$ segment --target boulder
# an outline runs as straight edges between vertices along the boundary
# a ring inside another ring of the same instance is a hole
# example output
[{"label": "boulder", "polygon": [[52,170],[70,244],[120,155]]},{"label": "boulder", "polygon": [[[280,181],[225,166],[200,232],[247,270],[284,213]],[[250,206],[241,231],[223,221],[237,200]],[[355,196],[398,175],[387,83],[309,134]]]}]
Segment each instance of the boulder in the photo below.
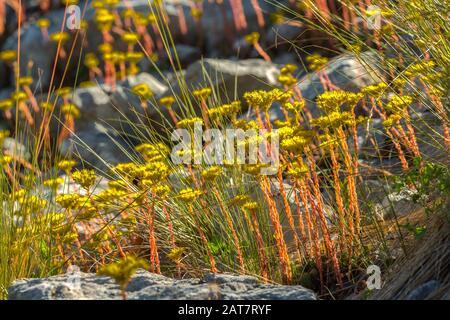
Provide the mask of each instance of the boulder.
[{"label": "boulder", "polygon": [[[354,55],[346,54],[341,55],[330,60],[328,64],[320,71],[323,75],[328,77],[331,83],[343,90],[355,92],[368,85],[374,84],[384,80],[381,73],[377,68],[377,57],[370,52],[365,52],[360,59]],[[314,101],[316,97],[325,91],[323,86],[320,81],[319,72],[312,72],[306,75],[298,81],[298,86],[306,103],[314,117],[321,115]]]},{"label": "boulder", "polygon": [[[132,300],[228,300],[317,300],[313,292],[301,286],[285,286],[259,283],[255,277],[226,274],[210,274],[201,279],[190,279],[174,280],[161,275],[153,274],[140,269],[132,278],[126,289],[127,299]],[[118,285],[109,277],[100,277],[93,274],[84,273],[77,271],[72,271],[66,274],[42,279],[25,279],[16,281],[8,288],[8,298],[12,300],[98,300],[116,300],[121,299],[121,293]]]},{"label": "boulder", "polygon": [[[189,66],[185,74],[185,81],[189,88],[213,87],[217,88],[220,95],[221,100],[225,102],[241,98],[245,92],[261,89],[269,89],[278,84],[279,69],[277,65],[265,61],[261,59],[252,59],[235,61],[224,59],[203,59]],[[180,86],[176,84],[173,89],[178,95],[181,91]]]},{"label": "boulder", "polygon": [[80,166],[93,168],[102,173],[108,173],[110,167],[122,162],[129,162],[131,158],[127,155],[133,152],[127,140],[115,131],[97,122],[95,122],[72,134],[66,139],[62,143],[59,148],[62,155],[78,159]]}]

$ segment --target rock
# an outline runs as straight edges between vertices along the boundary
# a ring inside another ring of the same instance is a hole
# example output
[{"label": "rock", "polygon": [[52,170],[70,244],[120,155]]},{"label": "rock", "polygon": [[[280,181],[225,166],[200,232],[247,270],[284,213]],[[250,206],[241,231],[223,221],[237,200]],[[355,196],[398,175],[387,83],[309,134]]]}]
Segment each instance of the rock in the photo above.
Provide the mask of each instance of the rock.
[{"label": "rock", "polygon": [[294,46],[299,46],[301,40],[305,40],[303,36],[302,36],[306,29],[301,22],[292,21],[288,23],[277,24],[273,26],[267,34],[267,38],[265,42],[272,47],[277,51],[284,52],[290,48]]},{"label": "rock", "polygon": [[[201,26],[205,39],[205,45],[207,53],[218,51],[222,56],[233,55],[231,51],[233,44],[233,38],[237,33],[234,26],[232,10],[230,4],[231,0],[224,0],[222,8],[212,1],[204,0],[203,5],[204,13],[201,20]],[[254,31],[259,31],[256,13],[251,1],[242,1],[242,3],[248,28],[240,33],[248,34]],[[266,26],[271,24],[269,18],[271,13],[273,13],[277,10],[277,6],[267,1],[258,1],[264,16]],[[280,6],[288,4],[288,0],[278,0],[277,3]],[[191,21],[189,25],[189,30],[195,30],[195,22]],[[228,27],[228,31],[225,25],[224,17],[226,17]],[[193,20],[190,16],[188,20]]]},{"label": "rock", "polygon": [[385,197],[381,203],[381,208],[383,211],[383,216],[388,219],[407,215],[421,209],[422,207],[421,205],[413,201],[413,196],[417,195],[417,191],[410,189],[406,188],[398,192],[394,192],[389,194]]},{"label": "rock", "polygon": [[[31,86],[31,90],[46,90],[50,82],[52,65],[55,54],[56,54],[57,44],[44,38],[40,29],[34,22],[27,22],[21,28],[21,57],[20,74],[29,74],[33,77],[34,82]],[[62,21],[64,14],[64,10],[56,10],[47,13],[43,16],[51,21],[48,31],[49,34],[60,31]],[[17,50],[18,38],[17,32],[8,37],[3,45],[2,50]],[[14,74],[10,72],[10,82],[14,84]],[[32,66],[31,70],[28,69],[30,60],[32,62]]]},{"label": "rock", "polygon": [[[321,70],[322,74],[326,75],[334,85],[343,90],[355,92],[368,85],[377,83],[384,80],[377,68],[377,59],[375,55],[369,52],[362,53],[363,57],[359,59],[355,55],[344,54],[330,60],[328,64]],[[320,114],[318,108],[315,106],[314,99],[325,91],[320,81],[319,74],[316,72],[305,75],[298,83],[298,87],[301,91],[306,104],[315,118]],[[369,65],[362,65],[363,61]]]},{"label": "rock", "polygon": [[[171,48],[170,53],[170,57],[176,61],[174,57],[177,57],[182,69],[186,68],[191,64],[198,60],[202,58],[202,53],[200,49],[196,47],[182,44],[176,44],[175,48]],[[163,56],[159,59],[163,62],[168,65],[170,63],[169,56],[165,51]]]},{"label": "rock", "polygon": [[[186,69],[185,80],[189,88],[199,88],[209,86],[213,86],[217,88],[221,96],[222,101],[228,101],[241,98],[245,92],[260,89],[269,89],[278,84],[279,69],[276,65],[261,59],[252,59],[236,61],[223,59],[204,59],[193,64]],[[173,91],[178,94],[181,90],[176,84]]]},{"label": "rock", "polygon": [[23,160],[29,160],[31,156],[27,149],[25,145],[19,142],[16,139],[8,137],[4,139],[2,147],[2,151],[4,154],[11,155]]},{"label": "rock", "polygon": [[[259,283],[257,279],[249,276],[242,276],[227,274],[220,274],[208,275],[201,279],[190,279],[176,280],[142,270],[139,270],[132,278],[127,288],[127,300],[207,300],[215,299],[226,300],[234,299],[245,300],[317,300],[315,294],[311,291],[300,286],[284,286]],[[15,281],[8,289],[8,299],[13,300],[51,300],[55,299],[62,300],[66,299],[81,300],[114,300],[121,299],[119,287],[112,279],[75,271],[66,274],[43,279],[25,279]]]},{"label": "rock", "polygon": [[[156,97],[167,90],[167,87],[150,74],[142,73],[135,76],[127,77],[125,81],[118,82],[114,90],[108,85],[100,84],[96,86],[75,89],[71,97],[72,102],[77,106],[80,112],[80,117],[75,120],[75,133],[89,131],[94,122],[98,122],[111,129],[121,132],[130,132],[132,126],[131,123],[138,123],[138,119],[145,112],[141,101],[139,97],[131,92],[132,87],[139,84],[147,84]],[[64,121],[59,109],[63,102],[61,98],[58,98],[54,114],[55,119],[51,123],[51,131],[53,137],[57,137],[58,133],[61,129],[61,123],[57,120]],[[46,101],[47,96],[46,94],[38,98],[38,101]],[[49,100],[54,100],[54,97]]]},{"label": "rock", "polygon": [[439,289],[441,285],[438,280],[431,280],[419,286],[410,293],[406,298],[406,300],[424,300]]},{"label": "rock", "polygon": [[93,168],[100,172],[104,172],[108,173],[109,168],[121,162],[128,162],[131,160],[127,154],[134,152],[130,148],[128,141],[122,136],[115,131],[110,129],[99,123],[94,123],[73,134],[68,138],[64,140],[60,147],[60,151],[63,156],[79,159],[81,166]]}]

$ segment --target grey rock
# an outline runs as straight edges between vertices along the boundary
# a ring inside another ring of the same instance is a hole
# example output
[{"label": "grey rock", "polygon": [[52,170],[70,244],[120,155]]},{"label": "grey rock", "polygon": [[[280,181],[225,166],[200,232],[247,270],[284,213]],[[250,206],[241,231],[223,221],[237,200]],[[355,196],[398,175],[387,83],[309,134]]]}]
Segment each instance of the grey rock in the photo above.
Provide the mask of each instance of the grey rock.
[{"label": "grey rock", "polygon": [[[260,89],[268,89],[274,86],[278,85],[277,79],[279,75],[279,69],[277,65],[265,61],[261,59],[252,59],[236,61],[223,59],[204,59],[189,66],[185,75],[185,80],[189,88],[197,88],[211,86],[218,88],[222,101],[228,101],[241,98],[245,92]],[[180,87],[174,86],[175,93],[180,93]]]},{"label": "grey rock", "polygon": [[[334,85],[343,90],[355,92],[359,91],[362,87],[382,81],[383,77],[377,67],[377,57],[370,52],[362,53],[362,58],[358,59],[355,55],[344,54],[330,60],[330,62],[321,70],[322,74],[326,75]],[[319,75],[316,71],[308,74],[299,80],[298,87],[301,91],[304,99],[311,112],[315,117],[319,115],[319,111],[314,102],[314,99],[325,91],[323,85],[321,84]]]},{"label": "grey rock", "polygon": [[64,140],[60,146],[60,153],[65,156],[80,159],[80,166],[93,168],[100,172],[108,173],[110,167],[118,163],[131,161],[127,154],[134,153],[127,140],[115,131],[99,123],[93,123],[81,130],[74,133]]},{"label": "grey rock", "polygon": [[[269,299],[280,300],[317,300],[315,294],[311,291],[300,286],[284,286],[259,283],[257,279],[252,277],[227,274],[206,275],[203,279],[192,279],[174,280],[161,275],[153,274],[140,269],[132,278],[127,288],[127,300],[197,300],[214,299],[263,300]],[[106,300],[114,300],[121,299],[119,287],[113,280],[107,277],[101,277],[91,274],[75,272],[43,279],[25,279],[16,281],[8,288],[9,300],[44,300],[57,299],[62,300],[66,299],[83,300],[87,299]]]},{"label": "grey rock", "polygon": [[412,291],[406,298],[406,300],[424,300],[439,289],[441,285],[438,280],[431,280],[421,285]]},{"label": "grey rock", "polygon": [[[201,59],[202,54],[201,50],[197,47],[181,44],[176,44],[175,48],[171,48],[170,52],[170,56],[174,61],[176,56],[182,69],[187,67],[191,64]],[[163,57],[159,58],[166,64],[169,64],[170,60],[169,59],[169,55],[166,53],[164,53]]]},{"label": "grey rock", "polygon": [[[27,74],[31,71],[30,75],[34,78],[34,82],[31,86],[32,90],[38,89],[47,89],[50,81],[52,64],[57,48],[57,44],[48,39],[44,39],[41,31],[34,22],[28,22],[21,27],[21,57],[20,74]],[[48,13],[43,16],[51,21],[51,25],[48,29],[49,34],[60,31],[62,21],[64,14],[64,10],[56,10]],[[1,50],[17,50],[18,38],[17,31],[7,38]],[[10,72],[10,82],[14,84],[14,75]],[[28,70],[29,63],[31,60],[33,63],[31,70]]]},{"label": "grey rock", "polygon": [[2,148],[1,147],[3,153],[6,154],[17,157],[17,158],[25,160],[29,160],[31,156],[25,145],[13,138],[8,137],[4,139],[3,143]]},{"label": "grey rock", "polygon": [[412,198],[417,194],[417,191],[410,189],[405,189],[398,192],[394,192],[389,194],[385,197],[381,203],[380,209],[383,210],[383,216],[388,219],[407,215],[413,213],[423,207],[419,204],[414,202]]},{"label": "grey rock", "polygon": [[[131,92],[132,87],[139,84],[147,84],[154,93],[157,96],[166,91],[167,87],[150,74],[142,73],[135,76],[127,77],[125,81],[118,82],[114,91],[109,85],[101,84],[92,87],[75,89],[71,97],[72,102],[77,106],[80,111],[80,117],[75,120],[75,132],[85,131],[92,127],[92,123],[97,122],[120,132],[128,132],[130,129],[130,123],[137,123],[138,119],[145,112],[140,98]],[[57,101],[53,120],[51,123],[51,132],[55,137],[61,129],[60,121],[64,121],[58,110],[63,102],[60,98]],[[48,95],[44,95],[37,100],[46,101]]]},{"label": "grey rock", "polygon": [[306,29],[300,22],[296,22],[292,21],[293,22],[274,25],[267,34],[266,43],[271,46],[274,46],[275,50],[279,51],[283,51],[292,47],[299,44],[299,41],[305,39],[302,36]]}]

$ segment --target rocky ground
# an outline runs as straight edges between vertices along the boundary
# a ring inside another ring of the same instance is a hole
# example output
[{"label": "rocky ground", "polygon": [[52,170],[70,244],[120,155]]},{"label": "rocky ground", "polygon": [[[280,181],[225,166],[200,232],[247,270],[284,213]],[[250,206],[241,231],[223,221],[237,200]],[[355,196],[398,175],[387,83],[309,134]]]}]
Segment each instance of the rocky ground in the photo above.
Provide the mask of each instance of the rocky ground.
[{"label": "rocky ground", "polygon": [[[304,64],[303,57],[288,50],[284,43],[272,49],[273,62],[264,61],[240,36],[229,40],[225,31],[222,14],[211,5],[206,4],[200,30],[192,19],[188,18],[188,34],[182,35],[177,25],[175,1],[167,1],[171,30],[176,43],[176,50],[183,68],[180,72],[190,88],[210,86],[218,87],[222,100],[242,99],[244,92],[282,86],[276,81],[284,63]],[[119,163],[129,161],[127,153],[133,154],[134,141],[124,133],[131,130],[117,119],[125,117],[132,122],[137,122],[137,115],[144,112],[139,98],[129,91],[133,85],[145,83],[152,89],[155,99],[181,91],[174,79],[176,74],[166,69],[163,78],[154,71],[146,60],[140,64],[141,73],[118,82],[115,88],[98,81],[97,86],[74,89],[72,100],[82,113],[75,123],[75,133],[64,140],[57,150],[63,155],[82,159],[81,166],[95,168],[101,172]],[[285,286],[262,284],[254,277],[222,274],[210,274],[201,279],[176,280],[140,270],[132,279],[127,288],[127,299],[277,299],[316,300],[316,293],[300,286]],[[360,190],[368,195],[360,201],[362,206],[370,201],[376,206],[381,219],[406,216],[419,210],[421,206],[411,202],[415,192],[409,189],[394,191],[391,186],[377,180],[378,170],[392,163],[392,172],[398,169],[397,159],[392,160],[392,144],[385,134],[380,119],[373,119],[367,132],[358,132],[362,175],[370,176]],[[81,272],[75,272],[44,279],[27,279],[15,281],[8,290],[9,299],[121,299],[120,289],[111,279]],[[38,1],[25,1],[29,18],[22,28],[21,60],[34,62],[30,69],[26,63],[21,65],[21,74],[30,74],[34,79],[32,90],[36,93],[38,101],[45,101],[50,84],[53,58],[56,48],[55,43],[44,41],[41,30],[35,25],[36,19],[43,16],[53,21],[49,33],[57,31],[62,22],[63,10],[55,1],[53,9],[42,15],[38,8]],[[320,73],[341,89],[355,92],[368,85],[384,81],[384,76],[377,67],[377,56],[366,52],[363,60],[348,53],[333,57]],[[432,296],[435,291],[444,292],[438,297],[449,299],[449,293],[444,293],[448,276],[438,280],[425,277],[406,292],[392,287],[393,294],[379,294],[377,298],[395,298],[412,299]],[[421,137],[422,132],[418,130],[420,148],[426,158],[441,159],[448,156],[444,148],[434,147],[427,143],[430,131],[437,136],[442,129],[431,112],[416,105],[414,117],[424,119],[430,129]],[[318,73],[300,69],[297,86],[314,116],[318,113],[314,99],[325,91]],[[261,36],[266,44],[272,44],[280,39],[294,41],[305,31],[302,25],[267,25]],[[1,50],[17,49],[16,21],[13,12],[8,11],[7,25],[0,42]],[[92,8],[88,8],[86,15],[88,26],[85,32],[88,52],[95,52],[102,40],[94,25]],[[0,61],[0,99],[9,97],[14,90],[12,69]],[[23,159],[29,158],[25,146],[18,139],[6,138],[2,147],[4,154],[20,151]],[[256,17],[248,1],[244,1],[250,31],[257,31]],[[148,12],[148,0],[131,1],[134,10]],[[269,110],[272,121],[282,118],[280,107],[274,106]],[[269,15],[275,11],[274,6],[261,2],[268,22]],[[107,178],[102,178],[95,192],[101,192],[107,185]],[[160,69],[167,65],[169,57],[162,55],[158,63]],[[150,110],[149,116],[157,122],[162,119],[159,113]],[[52,137],[56,135],[60,123],[51,122]],[[12,126],[0,116],[0,130]],[[60,74],[67,61],[62,60],[56,67]],[[375,147],[374,142],[385,151],[381,158]],[[183,9],[188,17],[189,6],[181,0]],[[80,186],[73,182],[69,187],[79,192]],[[71,62],[77,62],[79,57],[75,54]],[[118,12],[124,11],[124,6],[118,5]],[[69,191],[58,189],[58,195]],[[443,267],[449,269],[447,258]],[[444,238],[444,245],[448,245],[448,238]],[[68,77],[68,84],[74,81]],[[111,144],[112,137],[117,144]]]},{"label": "rocky ground", "polygon": [[[299,286],[286,286],[263,284],[253,277],[222,274],[208,274],[202,279],[192,279],[176,280],[141,270],[133,277],[127,287],[127,299],[132,300],[255,300],[317,300],[316,296],[312,291]],[[80,299],[113,300],[122,298],[119,286],[109,278],[78,272],[73,272],[68,274],[42,279],[30,279],[17,281],[8,289],[10,300],[27,300]]]}]

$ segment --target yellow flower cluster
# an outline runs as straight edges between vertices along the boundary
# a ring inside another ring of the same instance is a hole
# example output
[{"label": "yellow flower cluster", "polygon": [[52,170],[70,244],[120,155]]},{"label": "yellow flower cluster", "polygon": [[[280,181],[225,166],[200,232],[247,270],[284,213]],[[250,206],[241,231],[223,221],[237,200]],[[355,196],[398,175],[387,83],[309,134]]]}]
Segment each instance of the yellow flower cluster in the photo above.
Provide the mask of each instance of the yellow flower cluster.
[{"label": "yellow flower cluster", "polygon": [[260,38],[260,34],[258,32],[254,32],[245,36],[245,41],[248,43],[253,45],[254,44],[258,42]]},{"label": "yellow flower cluster", "polygon": [[404,95],[402,96],[398,95],[394,95],[386,105],[385,108],[388,111],[392,113],[398,113],[400,114],[405,112],[407,108],[411,105],[413,101],[413,97],[412,96]]},{"label": "yellow flower cluster", "polygon": [[271,106],[274,101],[278,99],[283,92],[281,90],[277,89],[270,90],[272,91],[259,90],[248,92],[244,94],[244,98],[249,106],[250,106],[254,108],[260,108],[265,111],[267,111]]},{"label": "yellow flower cluster", "polygon": [[178,193],[178,198],[182,201],[188,203],[190,203],[196,200],[202,193],[200,190],[195,190],[191,188],[187,188],[182,190]]},{"label": "yellow flower cluster", "polygon": [[213,181],[223,173],[223,171],[221,167],[217,166],[212,166],[208,168],[203,170],[202,175],[202,176],[205,180],[206,181]]},{"label": "yellow flower cluster", "polygon": [[152,144],[148,143],[144,143],[136,147],[135,150],[140,153],[147,162],[159,161],[163,161],[167,156],[170,152],[170,150],[166,145],[162,143]]},{"label": "yellow flower cluster", "polygon": [[79,118],[81,114],[80,110],[78,108],[75,104],[71,103],[66,103],[61,106],[61,112],[66,115],[75,118]]},{"label": "yellow flower cluster", "polygon": [[208,110],[208,114],[211,119],[218,119],[221,117],[226,117],[233,118],[240,112],[241,108],[241,102],[239,101],[234,101],[233,103],[227,104],[214,108],[212,108]]},{"label": "yellow flower cluster", "polygon": [[288,169],[287,174],[287,175],[292,177],[295,178],[301,178],[308,174],[309,173],[309,169],[308,166],[303,163],[302,164],[294,163],[291,168]]},{"label": "yellow flower cluster", "polygon": [[76,161],[74,160],[62,160],[57,163],[57,167],[62,170],[66,172],[66,174],[68,174],[76,164]]},{"label": "yellow flower cluster", "polygon": [[315,53],[316,54],[312,54],[306,57],[306,60],[309,64],[309,69],[313,71],[317,71],[321,69],[328,63],[329,59],[325,57],[323,57],[319,54]]},{"label": "yellow flower cluster", "polygon": [[154,94],[148,85],[144,83],[133,86],[131,89],[131,92],[135,94],[141,98],[143,100],[147,100],[151,98]]},{"label": "yellow flower cluster", "polygon": [[199,124],[203,125],[203,119],[198,117],[194,117],[192,118],[188,118],[181,120],[177,123],[177,127],[180,128],[188,129],[193,128],[196,123],[201,123]]},{"label": "yellow flower cluster", "polygon": [[321,128],[326,129],[324,128],[329,128],[331,129],[336,128],[347,125],[351,125],[353,123],[354,119],[351,113],[347,112],[345,112],[333,111],[324,116],[319,117],[311,120],[311,125],[320,127]]},{"label": "yellow flower cluster", "polygon": [[50,179],[46,180],[43,182],[44,186],[48,187],[53,190],[55,190],[61,185],[64,183],[64,179],[59,177],[58,178]]},{"label": "yellow flower cluster", "polygon": [[375,98],[377,98],[383,94],[387,87],[387,84],[383,82],[380,82],[380,83],[373,85],[369,85],[361,89],[361,93],[362,93],[366,95],[371,96]]},{"label": "yellow flower cluster", "polygon": [[206,100],[212,93],[212,89],[208,87],[204,88],[203,88],[195,90],[192,92],[193,96],[199,100]]},{"label": "yellow flower cluster", "polygon": [[83,170],[76,171],[72,173],[72,179],[77,183],[81,185],[84,189],[88,190],[95,185],[96,181],[97,178],[94,170],[83,169]]}]

